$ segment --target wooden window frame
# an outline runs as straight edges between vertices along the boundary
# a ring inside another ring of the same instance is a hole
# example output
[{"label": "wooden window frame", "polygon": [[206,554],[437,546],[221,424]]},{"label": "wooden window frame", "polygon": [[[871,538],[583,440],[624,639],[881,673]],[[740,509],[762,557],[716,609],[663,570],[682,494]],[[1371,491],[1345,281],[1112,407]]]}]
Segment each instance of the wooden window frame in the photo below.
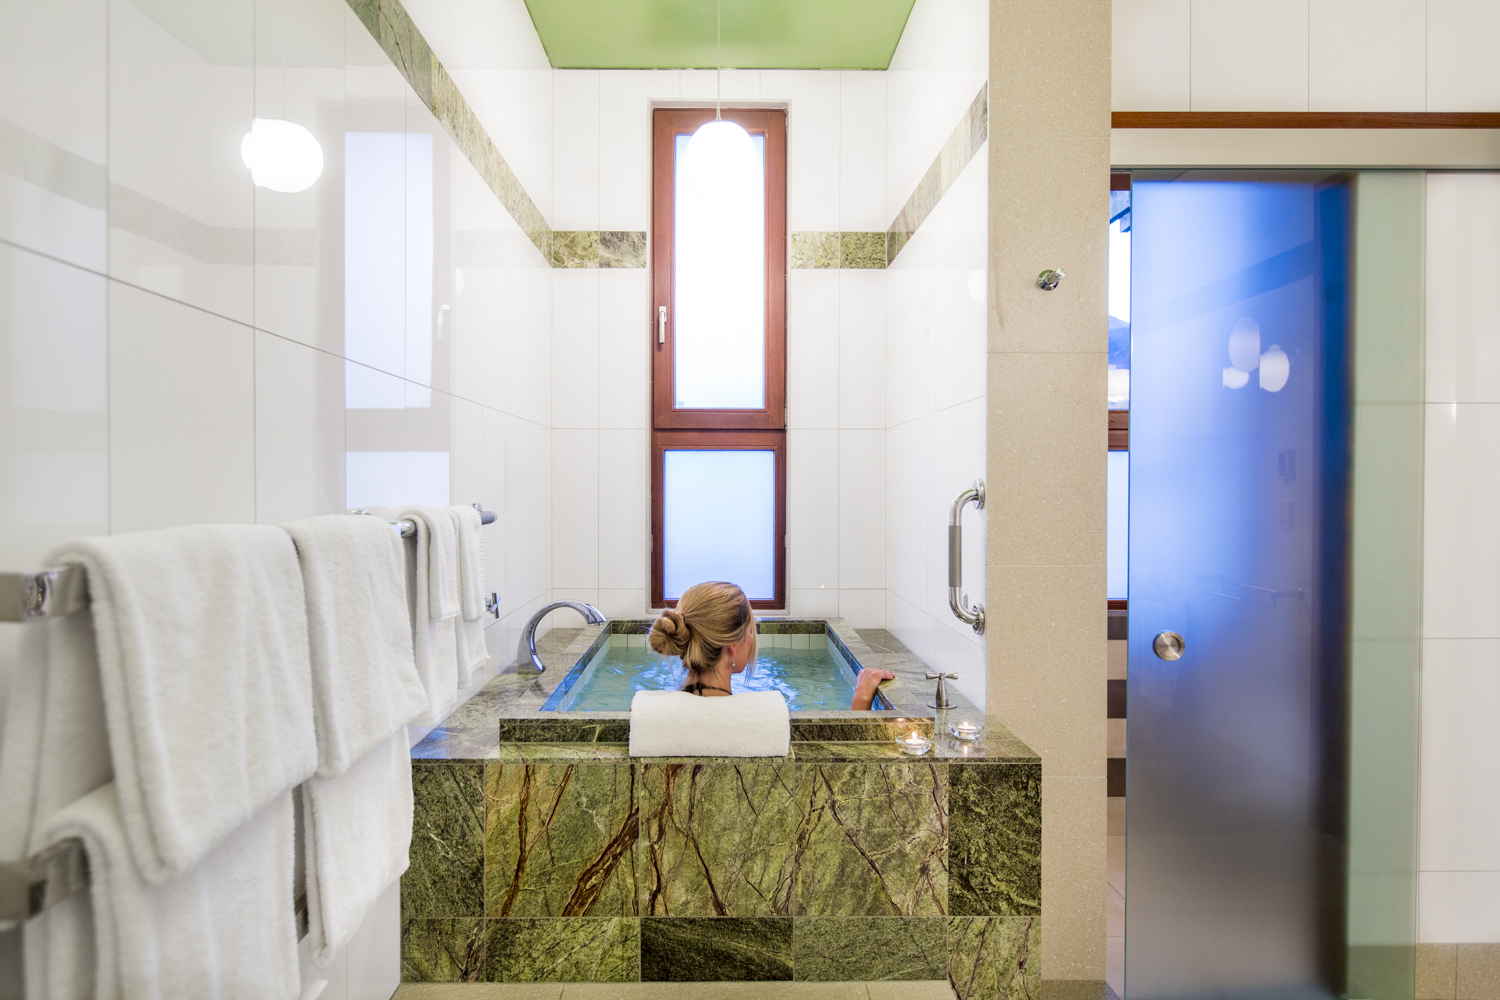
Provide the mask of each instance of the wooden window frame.
[{"label": "wooden window frame", "polygon": [[[653,149],[650,341],[652,348],[652,486],[651,607],[675,607],[676,602],[664,596],[664,459],[666,450],[764,450],[775,454],[774,569],[774,598],[751,600],[755,609],[778,610],[787,608],[786,499],[786,281],[787,259],[786,198],[786,112],[781,110],[723,109],[722,117],[743,126],[751,135],[765,135],[766,215],[765,406],[757,410],[677,409],[674,404],[674,346],[673,255],[676,136],[691,133],[715,116],[714,108],[658,108],[653,113]],[[658,343],[658,307],[668,307],[664,343]]]}]

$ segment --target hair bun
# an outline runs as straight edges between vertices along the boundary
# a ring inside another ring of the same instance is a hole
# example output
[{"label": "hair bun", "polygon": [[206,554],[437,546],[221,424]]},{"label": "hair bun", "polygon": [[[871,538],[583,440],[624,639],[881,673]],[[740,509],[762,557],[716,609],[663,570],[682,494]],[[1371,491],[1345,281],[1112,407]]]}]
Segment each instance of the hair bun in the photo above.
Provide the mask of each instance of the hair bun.
[{"label": "hair bun", "polygon": [[688,648],[691,630],[680,613],[673,609],[666,609],[654,622],[648,638],[648,644],[652,650],[660,654],[670,656],[682,656]]}]

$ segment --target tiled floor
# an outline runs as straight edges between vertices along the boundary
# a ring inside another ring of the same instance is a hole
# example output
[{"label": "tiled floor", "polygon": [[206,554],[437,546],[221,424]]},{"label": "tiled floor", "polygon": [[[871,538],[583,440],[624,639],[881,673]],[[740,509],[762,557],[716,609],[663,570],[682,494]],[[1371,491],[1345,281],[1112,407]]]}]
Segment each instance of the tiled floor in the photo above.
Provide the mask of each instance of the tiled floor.
[{"label": "tiled floor", "polygon": [[[1110,835],[1107,839],[1106,982],[1117,996],[1123,996],[1125,909],[1125,836],[1115,834],[1115,823],[1111,822]],[[1123,835],[1123,821],[1118,828]]]},{"label": "tiled floor", "polygon": [[946,981],[926,982],[819,983],[783,982],[576,984],[402,984],[392,1000],[773,1000],[937,1000],[953,1000],[954,994]]}]

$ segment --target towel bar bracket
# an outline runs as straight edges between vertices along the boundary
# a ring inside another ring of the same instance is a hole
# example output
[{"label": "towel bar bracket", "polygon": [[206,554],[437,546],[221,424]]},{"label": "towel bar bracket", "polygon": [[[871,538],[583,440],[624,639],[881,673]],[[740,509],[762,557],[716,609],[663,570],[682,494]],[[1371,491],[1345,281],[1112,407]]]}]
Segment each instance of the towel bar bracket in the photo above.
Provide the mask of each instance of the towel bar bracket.
[{"label": "towel bar bracket", "polygon": [[68,565],[20,573],[0,573],[0,621],[27,622],[52,616],[69,614],[85,609],[89,603],[86,573],[81,565]]},{"label": "towel bar bracket", "polygon": [[81,841],[75,838],[64,839],[31,857],[20,861],[0,863],[0,920],[23,920],[35,916],[54,904],[89,886],[88,862]]}]

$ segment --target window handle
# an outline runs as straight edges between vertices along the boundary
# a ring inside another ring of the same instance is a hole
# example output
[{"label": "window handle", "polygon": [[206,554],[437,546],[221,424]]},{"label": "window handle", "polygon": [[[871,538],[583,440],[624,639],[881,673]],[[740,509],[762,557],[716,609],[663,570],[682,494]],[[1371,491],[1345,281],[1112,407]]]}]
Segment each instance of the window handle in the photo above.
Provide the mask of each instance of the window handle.
[{"label": "window handle", "polygon": [[667,307],[663,305],[658,308],[658,344],[665,345],[665,340],[667,317]]}]

